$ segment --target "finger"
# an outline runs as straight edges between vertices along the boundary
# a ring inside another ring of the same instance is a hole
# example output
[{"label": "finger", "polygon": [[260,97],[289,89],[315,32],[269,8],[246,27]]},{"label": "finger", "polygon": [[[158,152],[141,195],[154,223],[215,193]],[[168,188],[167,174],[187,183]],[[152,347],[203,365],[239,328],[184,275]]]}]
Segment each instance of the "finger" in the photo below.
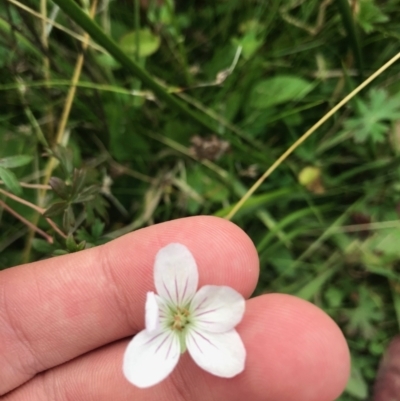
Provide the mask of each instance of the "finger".
[{"label": "finger", "polygon": [[125,340],[92,352],[82,357],[39,375],[19,389],[5,397],[4,401],[16,401],[20,400],[41,401],[59,400],[95,401],[159,401],[163,400],[180,401],[184,400],[199,401],[205,400],[256,401],[331,401],[337,398],[345,386],[349,372],[349,355],[346,343],[341,332],[333,321],[320,310],[311,304],[291,296],[274,294],[264,296],[247,301],[245,318],[238,328],[247,350],[247,358],[244,372],[232,379],[223,379],[210,375],[196,366],[187,353],[183,356],[174,372],[164,381],[158,385],[144,390],[134,387],[123,378],[121,367],[123,354],[127,344]]},{"label": "finger", "polygon": [[38,372],[57,365],[105,344],[130,335],[142,329],[144,318],[144,305],[146,292],[154,290],[153,275],[153,266],[155,255],[159,249],[171,242],[178,242],[187,246],[193,254],[199,267],[200,284],[229,285],[248,297],[255,287],[258,276],[258,258],[253,245],[245,233],[232,223],[214,217],[194,217],[174,221],[143,229],[125,236],[106,245],[63,257],[46,260],[0,272],[0,395],[14,388],[32,377]]}]

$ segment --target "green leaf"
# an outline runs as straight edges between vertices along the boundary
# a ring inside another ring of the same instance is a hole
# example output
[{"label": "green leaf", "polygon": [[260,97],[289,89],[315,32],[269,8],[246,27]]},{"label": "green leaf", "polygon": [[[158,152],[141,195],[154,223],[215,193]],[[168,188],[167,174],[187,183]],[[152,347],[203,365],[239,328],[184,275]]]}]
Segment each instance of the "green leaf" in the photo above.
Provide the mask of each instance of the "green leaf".
[{"label": "green leaf", "polygon": [[66,247],[69,252],[76,252],[77,250],[77,245],[74,238],[72,234],[70,234],[67,236],[66,243]]},{"label": "green leaf", "polygon": [[62,199],[67,200],[69,197],[71,189],[70,187],[66,185],[64,181],[57,177],[51,177],[49,181],[49,184],[55,193]]},{"label": "green leaf", "polygon": [[374,297],[371,291],[365,286],[359,287],[358,296],[359,300],[356,308],[344,311],[343,314],[350,320],[346,326],[346,330],[349,335],[358,335],[366,339],[372,339],[375,335],[377,331],[377,326],[376,322],[379,322],[384,316],[380,305],[376,303],[376,297]]},{"label": "green leaf", "polygon": [[97,239],[98,238],[102,235],[105,225],[101,220],[96,218],[91,228],[91,233],[93,237]]},{"label": "green leaf", "polygon": [[79,228],[76,233],[76,239],[84,243],[87,248],[93,245],[99,245],[105,242],[105,238],[101,239],[105,225],[99,218],[95,218],[93,223],[91,227],[91,230],[90,234],[84,227]]},{"label": "green leaf", "polygon": [[76,251],[78,252],[85,249],[86,245],[86,241],[82,241],[76,245]]},{"label": "green leaf", "polygon": [[[1,37],[5,39],[8,37],[13,40],[17,40],[16,44],[19,50],[27,51],[29,53],[36,56],[39,60],[42,58],[42,54],[37,46],[33,45],[24,35],[23,33],[16,30],[15,25],[10,23],[4,19],[0,18],[0,27]],[[7,63],[7,58],[2,56],[0,64],[4,59]],[[10,51],[8,48],[7,56],[10,56]],[[8,43],[5,40],[4,43]]]},{"label": "green leaf", "polygon": [[98,54],[98,53],[94,56],[101,67],[105,67],[107,69],[116,69],[120,68],[120,64],[116,61],[114,57],[107,53],[102,53]]},{"label": "green leaf", "polygon": [[250,106],[259,109],[266,109],[279,104],[291,101],[297,101],[301,99],[309,93],[314,88],[314,84],[301,78],[295,76],[285,75],[281,75],[258,82],[253,88],[250,97]]},{"label": "green leaf", "polygon": [[263,42],[263,40],[257,37],[256,33],[252,31],[246,33],[243,37],[239,38],[234,38],[233,37],[232,42],[236,47],[241,46],[242,48],[242,53],[243,57],[247,60],[251,58],[256,51],[262,46]]},{"label": "green leaf", "polygon": [[376,246],[374,250],[379,254],[383,253],[386,254],[393,255],[398,258],[400,257],[400,249],[399,245],[400,241],[400,229],[394,229],[387,232],[382,232],[378,234],[380,240],[376,242]]},{"label": "green leaf", "polygon": [[14,168],[22,166],[28,164],[32,161],[32,156],[28,155],[18,155],[16,156],[12,156],[0,159],[0,166],[6,168]]},{"label": "green leaf", "polygon": [[43,215],[45,217],[51,217],[56,216],[64,212],[68,205],[68,203],[64,201],[60,201],[53,204],[49,207],[46,210]]},{"label": "green leaf", "polygon": [[58,249],[54,251],[53,254],[55,256],[60,256],[68,254],[69,253],[65,250],[61,249]]},{"label": "green leaf", "polygon": [[[245,202],[241,209],[239,210],[237,215],[242,217],[248,214],[254,214],[254,211],[260,207],[273,202],[279,202],[278,199],[283,198],[292,194],[296,190],[294,186],[290,187],[282,188],[259,195],[254,195],[249,199]],[[225,216],[230,213],[234,206],[229,206],[221,209],[214,213],[215,216],[221,217]]]},{"label": "green leaf", "polygon": [[59,160],[60,164],[64,171],[65,176],[68,177],[72,174],[73,170],[73,154],[71,150],[60,145],[58,145],[51,151],[50,149],[49,153]]},{"label": "green leaf", "polygon": [[345,295],[344,291],[336,287],[332,286],[330,286],[324,293],[324,297],[326,300],[329,306],[333,308],[337,308],[342,305],[343,299]]},{"label": "green leaf", "polygon": [[74,201],[75,201],[75,197],[79,195],[84,186],[86,177],[86,171],[83,169],[75,169],[73,175],[72,183],[71,196],[72,196]]},{"label": "green leaf", "polygon": [[99,193],[100,189],[101,188],[97,185],[92,185],[84,189],[73,199],[72,203],[80,203],[89,201],[94,199],[95,196]]},{"label": "green leaf", "polygon": [[88,242],[89,243],[93,243],[94,241],[93,235],[89,233],[84,227],[81,227],[77,230],[76,235],[77,240],[83,241],[83,240]]},{"label": "green leaf", "polygon": [[49,243],[46,241],[42,239],[34,238],[32,241],[32,247],[37,251],[44,254],[52,254],[55,249],[54,245]]},{"label": "green leaf", "polygon": [[369,139],[375,143],[384,142],[386,134],[390,128],[388,123],[392,121],[396,121],[400,119],[400,97],[396,96],[390,97],[385,90],[379,89],[371,89],[368,95],[368,101],[357,100],[357,115],[352,118],[347,119],[344,124],[344,128],[345,132],[353,133],[355,142],[362,143]]},{"label": "green leaf", "polygon": [[0,167],[0,178],[4,183],[7,188],[12,192],[17,195],[19,195],[22,193],[22,189],[14,173],[7,169],[2,167]]},{"label": "green leaf", "polygon": [[66,232],[70,232],[74,227],[75,223],[75,216],[72,208],[70,204],[64,211],[63,220],[63,228],[64,228]]},{"label": "green leaf", "polygon": [[327,281],[331,279],[333,275],[337,273],[339,269],[337,268],[330,268],[321,273],[310,281],[295,294],[298,297],[307,300],[311,300],[315,294],[319,293],[324,285],[325,285]]},{"label": "green leaf", "polygon": [[375,30],[375,24],[386,22],[390,19],[381,11],[379,7],[375,5],[373,0],[361,0],[359,6],[360,8],[357,14],[358,22],[365,32],[369,33]]},{"label": "green leaf", "polygon": [[356,368],[357,367],[352,366],[351,370],[351,374],[345,390],[349,394],[356,398],[363,400],[367,399],[368,393],[368,388],[365,380],[361,373],[360,369]]},{"label": "green leaf", "polygon": [[139,57],[144,58],[149,56],[155,53],[158,49],[160,45],[160,37],[154,34],[148,29],[143,29],[138,32],[132,31],[126,34],[120,39],[119,43],[122,50],[133,58],[136,56],[136,42],[138,38],[140,44],[139,49]]}]

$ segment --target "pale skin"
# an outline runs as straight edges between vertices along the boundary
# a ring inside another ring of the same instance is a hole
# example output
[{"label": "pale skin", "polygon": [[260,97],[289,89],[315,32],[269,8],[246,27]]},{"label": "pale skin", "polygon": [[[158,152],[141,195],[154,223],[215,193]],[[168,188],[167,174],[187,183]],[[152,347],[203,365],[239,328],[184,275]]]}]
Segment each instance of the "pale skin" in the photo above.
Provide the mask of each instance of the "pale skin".
[{"label": "pale skin", "polygon": [[102,246],[77,253],[0,271],[0,401],[159,401],[163,400],[180,401],[224,400],[241,401],[331,401],[338,397],[346,384],[349,372],[349,355],[346,343],[340,330],[326,314],[311,304],[291,296],[279,294],[269,294],[247,300],[245,317],[237,327],[247,350],[246,371],[232,379],[223,379],[213,376],[197,367],[188,354],[184,354],[177,367],[168,378],[156,386],[146,389],[139,389],[127,382],[122,373],[122,360],[124,351],[131,337],[144,328],[144,306],[147,291],[154,291],[153,276],[154,257],[158,250],[170,243],[175,242],[186,245],[195,257],[199,269],[200,287],[206,284],[228,285],[249,298],[258,280],[259,268],[258,256],[252,242],[242,230],[233,224],[221,219],[203,216],[181,219],[142,229]]}]

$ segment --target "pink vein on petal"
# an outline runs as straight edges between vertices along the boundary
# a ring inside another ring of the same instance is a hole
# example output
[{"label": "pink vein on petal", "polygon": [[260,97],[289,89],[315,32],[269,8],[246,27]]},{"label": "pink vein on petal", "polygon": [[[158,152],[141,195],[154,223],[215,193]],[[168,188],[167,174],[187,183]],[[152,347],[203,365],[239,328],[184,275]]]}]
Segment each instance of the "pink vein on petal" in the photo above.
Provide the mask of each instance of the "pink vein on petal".
[{"label": "pink vein on petal", "polygon": [[197,331],[195,329],[194,332],[195,333],[199,336],[204,340],[208,342],[211,345],[218,349],[218,347],[214,344],[206,337]]},{"label": "pink vein on petal", "polygon": [[185,285],[184,290],[182,296],[182,303],[183,301],[184,300],[187,289],[188,283],[188,278],[187,276]]},{"label": "pink vein on petal", "polygon": [[213,309],[211,310],[205,311],[200,313],[196,313],[196,317],[201,316],[205,314],[212,313],[210,312],[214,312],[218,309]]},{"label": "pink vein on petal", "polygon": [[178,305],[180,304],[179,295],[178,287],[177,282],[177,280],[176,275],[174,280],[175,286],[175,290],[176,298]]},{"label": "pink vein on petal", "polygon": [[208,297],[205,297],[197,307],[196,310],[199,310],[204,303],[205,302],[207,301]]},{"label": "pink vein on petal", "polygon": [[165,338],[160,344],[155,351],[157,353],[164,344],[166,341],[166,339],[167,341],[169,337],[168,334]]},{"label": "pink vein on petal", "polygon": [[202,349],[201,348],[197,342],[195,337],[193,335],[192,338],[195,344],[201,353],[203,353]]},{"label": "pink vein on petal", "polygon": [[[169,354],[170,353],[173,341],[172,339],[169,344],[169,347],[167,353],[166,358],[168,358]],[[169,336],[170,338],[172,337],[170,336]]]},{"label": "pink vein on petal", "polygon": [[161,332],[157,334],[146,342],[144,345],[146,345],[152,342],[156,339],[161,335],[164,333],[162,332]]},{"label": "pink vein on petal", "polygon": [[169,291],[166,285],[165,284],[164,280],[163,283],[164,288],[166,291],[168,295],[171,302],[173,302],[173,300]]}]

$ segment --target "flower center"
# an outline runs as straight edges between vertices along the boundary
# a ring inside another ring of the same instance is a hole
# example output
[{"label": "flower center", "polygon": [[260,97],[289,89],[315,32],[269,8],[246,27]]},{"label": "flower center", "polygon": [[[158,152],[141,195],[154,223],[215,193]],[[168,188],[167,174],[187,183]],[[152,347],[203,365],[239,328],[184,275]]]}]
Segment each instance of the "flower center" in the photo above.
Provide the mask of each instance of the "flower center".
[{"label": "flower center", "polygon": [[190,315],[189,311],[185,308],[183,308],[177,307],[176,311],[174,312],[172,321],[170,325],[171,328],[180,332],[186,327],[186,325],[190,323]]}]

